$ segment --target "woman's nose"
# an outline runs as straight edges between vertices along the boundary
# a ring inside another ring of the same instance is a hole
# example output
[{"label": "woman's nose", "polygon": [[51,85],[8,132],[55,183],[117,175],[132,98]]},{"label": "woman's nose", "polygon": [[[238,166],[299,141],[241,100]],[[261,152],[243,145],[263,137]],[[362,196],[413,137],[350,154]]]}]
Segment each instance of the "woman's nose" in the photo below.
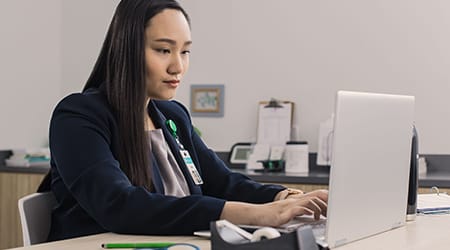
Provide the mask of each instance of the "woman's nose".
[{"label": "woman's nose", "polygon": [[177,55],[174,55],[172,58],[171,64],[169,65],[168,70],[167,70],[169,74],[174,75],[181,74],[183,71],[183,62],[181,56]]}]

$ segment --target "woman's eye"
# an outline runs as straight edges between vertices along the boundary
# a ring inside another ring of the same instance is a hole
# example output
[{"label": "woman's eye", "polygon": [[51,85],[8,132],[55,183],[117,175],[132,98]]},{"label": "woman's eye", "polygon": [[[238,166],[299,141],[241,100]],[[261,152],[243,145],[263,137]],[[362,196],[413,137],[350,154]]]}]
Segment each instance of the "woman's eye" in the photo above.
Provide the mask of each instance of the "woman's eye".
[{"label": "woman's eye", "polygon": [[186,55],[191,53],[191,51],[189,50],[184,50],[186,51],[182,51],[182,54]]},{"label": "woman's eye", "polygon": [[170,52],[170,50],[168,49],[155,49],[155,51],[157,51],[159,53],[165,54],[169,54]]}]

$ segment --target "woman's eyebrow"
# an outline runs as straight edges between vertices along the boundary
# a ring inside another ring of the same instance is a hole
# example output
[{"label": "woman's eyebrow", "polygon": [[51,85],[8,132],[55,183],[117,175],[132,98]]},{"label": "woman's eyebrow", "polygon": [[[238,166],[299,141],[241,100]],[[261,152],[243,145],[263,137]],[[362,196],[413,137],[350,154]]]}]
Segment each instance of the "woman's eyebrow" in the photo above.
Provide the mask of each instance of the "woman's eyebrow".
[{"label": "woman's eyebrow", "polygon": [[[164,42],[172,45],[176,45],[178,43],[175,40],[167,38],[161,38],[153,40],[155,42]],[[186,41],[184,44],[185,46],[188,45],[192,44],[192,41],[188,40],[190,41]]]}]

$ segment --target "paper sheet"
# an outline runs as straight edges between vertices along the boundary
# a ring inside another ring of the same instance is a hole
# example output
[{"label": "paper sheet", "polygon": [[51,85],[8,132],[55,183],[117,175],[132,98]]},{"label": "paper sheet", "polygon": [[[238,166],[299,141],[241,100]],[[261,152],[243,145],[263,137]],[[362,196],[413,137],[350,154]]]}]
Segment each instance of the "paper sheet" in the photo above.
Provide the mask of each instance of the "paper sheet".
[{"label": "paper sheet", "polygon": [[267,160],[269,156],[270,150],[270,145],[266,144],[256,144],[252,146],[252,151],[250,154],[248,159],[246,168],[249,169],[263,169],[263,167],[262,163],[257,161],[263,160]]},{"label": "paper sheet", "polygon": [[291,130],[292,108],[292,102],[280,102],[281,107],[278,108],[266,107],[267,103],[260,103],[259,105],[257,137],[257,144],[280,145],[284,145],[290,140]]},{"label": "paper sheet", "polygon": [[435,194],[419,194],[418,197],[417,209],[420,213],[421,210],[437,209],[441,208],[446,209],[450,211],[450,196],[444,193],[439,193],[439,195],[434,193]]}]

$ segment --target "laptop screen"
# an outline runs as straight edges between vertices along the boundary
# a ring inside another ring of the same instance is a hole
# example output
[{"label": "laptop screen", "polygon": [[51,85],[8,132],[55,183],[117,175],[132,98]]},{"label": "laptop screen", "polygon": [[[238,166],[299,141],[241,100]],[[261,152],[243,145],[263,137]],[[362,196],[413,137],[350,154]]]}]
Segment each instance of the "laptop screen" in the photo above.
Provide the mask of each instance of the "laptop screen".
[{"label": "laptop screen", "polygon": [[405,224],[409,170],[414,114],[414,97],[407,96],[343,91],[337,93],[335,112],[333,148],[330,176],[329,191],[329,207],[327,213],[326,240],[330,248],[398,227]]}]

